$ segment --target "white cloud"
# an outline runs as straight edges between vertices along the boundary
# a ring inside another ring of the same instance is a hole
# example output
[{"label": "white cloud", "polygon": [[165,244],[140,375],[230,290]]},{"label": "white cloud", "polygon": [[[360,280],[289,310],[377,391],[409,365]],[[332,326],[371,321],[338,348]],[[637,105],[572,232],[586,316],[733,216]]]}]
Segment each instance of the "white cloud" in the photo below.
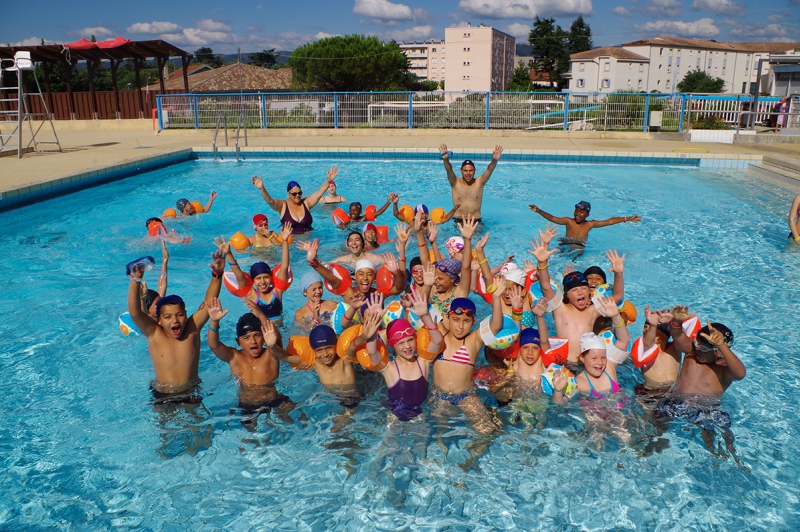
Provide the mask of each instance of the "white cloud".
[{"label": "white cloud", "polygon": [[338,35],[319,32],[315,35],[307,34],[301,34],[294,32],[282,32],[278,34],[263,36],[251,35],[247,38],[250,45],[260,49],[293,50],[300,46],[323,38],[336,36]]},{"label": "white cloud", "polygon": [[709,38],[717,36],[720,32],[719,28],[715,25],[713,19],[709,18],[703,18],[693,22],[669,21],[662,20],[634,26],[637,31],[648,34],[671,35],[686,37]]},{"label": "white cloud", "polygon": [[180,25],[170,22],[153,21],[152,23],[134,23],[125,30],[129,33],[140,34],[158,34],[179,32],[181,29]]},{"label": "white cloud", "polygon": [[729,34],[733,37],[746,41],[777,42],[796,42],[800,36],[800,31],[782,24],[734,24],[730,25]]},{"label": "white cloud", "polygon": [[737,17],[741,17],[745,16],[745,4],[734,2],[731,0],[695,0],[691,6],[694,11],[705,10],[720,15],[725,15]]},{"label": "white cloud", "polygon": [[630,11],[626,8],[623,6],[618,6],[611,10],[614,13],[621,17],[626,18],[630,17],[631,15]]},{"label": "white cloud", "polygon": [[[10,46],[36,46],[41,45],[43,39],[39,37],[34,36],[23,40],[18,42],[10,43],[9,42]],[[45,44],[52,44],[56,42],[48,39],[44,39]]]},{"label": "white cloud", "polygon": [[514,23],[506,27],[505,32],[513,36],[520,41],[526,43],[528,39],[532,26],[519,23]]},{"label": "white cloud", "polygon": [[680,17],[683,13],[683,5],[676,0],[650,0],[644,8],[648,14],[654,17]]},{"label": "white cloud", "polygon": [[593,14],[592,0],[460,0],[458,8],[469,14],[497,19],[508,18],[516,18],[533,19],[536,15],[541,17],[582,15],[589,16]]},{"label": "white cloud", "polygon": [[338,34],[332,34],[324,32],[319,32],[314,35],[314,39],[312,40],[320,40],[325,38],[336,37],[340,35]]},{"label": "white cloud", "polygon": [[396,30],[380,34],[380,37],[385,40],[406,41],[412,41],[429,39],[434,33],[435,29],[431,26],[425,25],[427,26],[417,26],[403,30]]},{"label": "white cloud", "polygon": [[264,28],[260,25],[251,25],[253,26],[248,26],[245,31],[252,33],[258,33],[263,32]]},{"label": "white cloud", "polygon": [[68,32],[69,35],[90,39],[93,34],[98,41],[108,38],[112,37],[116,34],[111,30],[101,26],[96,27],[89,27],[78,30]]},{"label": "white cloud", "polygon": [[414,15],[410,7],[406,5],[392,3],[387,0],[355,0],[355,4],[352,13],[356,15],[365,16],[384,23],[391,21],[409,21],[414,19]]},{"label": "white cloud", "polygon": [[200,30],[211,32],[232,32],[232,28],[222,22],[209,19],[203,19],[195,22],[196,27]]}]

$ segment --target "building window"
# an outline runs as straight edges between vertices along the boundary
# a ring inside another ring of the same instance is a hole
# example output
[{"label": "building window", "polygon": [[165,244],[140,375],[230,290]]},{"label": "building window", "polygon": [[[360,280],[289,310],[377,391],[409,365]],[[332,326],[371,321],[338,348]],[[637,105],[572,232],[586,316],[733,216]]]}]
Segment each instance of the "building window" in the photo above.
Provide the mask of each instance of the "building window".
[{"label": "building window", "polygon": [[464,38],[468,38],[472,36],[470,35],[472,34],[464,32],[466,33],[463,34]]},{"label": "building window", "polygon": [[463,50],[464,52],[468,52],[470,51],[470,47],[464,47]]},{"label": "building window", "polygon": [[746,91],[747,86],[747,82],[743,82],[742,89],[742,93],[743,95]]},{"label": "building window", "polygon": [[441,52],[443,55],[445,52],[445,47],[442,47]]},{"label": "building window", "polygon": [[631,70],[633,65],[632,63],[629,63],[629,70]]},{"label": "building window", "polygon": [[601,83],[601,87],[606,88],[610,87],[610,79],[608,78],[604,78]]},{"label": "building window", "polygon": [[631,79],[628,79],[627,82],[628,87],[629,87],[633,84],[631,84]]},{"label": "building window", "polygon": [[696,67],[699,69],[701,65],[701,59],[698,54],[696,63]]},{"label": "building window", "polygon": [[668,89],[670,85],[670,81],[668,78],[666,81],[666,86]]},{"label": "building window", "polygon": [[441,70],[441,74],[443,75],[445,74],[445,70],[444,66]]},{"label": "building window", "polygon": [[723,62],[722,68],[725,69],[727,65],[727,58],[725,58],[724,57]]},{"label": "building window", "polygon": [[585,86],[585,81],[583,78],[579,78],[577,81],[577,87],[582,88]]},{"label": "building window", "polygon": [[441,63],[443,64],[445,63],[445,59],[443,56],[442,59]]},{"label": "building window", "polygon": [[755,94],[756,92],[757,86],[757,82],[751,82],[750,85],[750,91],[748,91],[752,94]]},{"label": "building window", "polygon": [[470,62],[468,61],[464,61],[463,64],[463,66],[469,66],[470,64]]},{"label": "building window", "polygon": [[712,59],[710,58],[708,60],[707,67],[709,70],[712,66]]},{"label": "building window", "polygon": [[663,56],[664,48],[660,48],[659,55],[659,56]]},{"label": "building window", "polygon": [[639,64],[639,72],[643,72],[644,69],[644,65],[643,64]]},{"label": "building window", "polygon": [[640,90],[642,87],[642,79],[639,79],[638,81],[638,85],[637,85]]},{"label": "building window", "polygon": [[584,70],[585,72],[585,65],[584,63],[580,63],[579,66],[579,71],[583,72]]},{"label": "building window", "polygon": [[468,75],[463,75],[462,78],[464,80],[469,80],[470,78],[470,76]]},{"label": "building window", "polygon": [[668,59],[668,66],[672,67],[672,57],[671,55]]},{"label": "building window", "polygon": [[680,59],[681,59],[679,55],[676,59],[676,66],[680,66]]},{"label": "building window", "polygon": [[610,63],[608,62],[607,61],[604,65],[604,71],[610,71]]},{"label": "building window", "polygon": [[435,74],[437,73],[437,69],[435,68],[432,69],[432,74],[436,75]]},{"label": "building window", "polygon": [[746,60],[745,70],[748,70],[750,67],[750,60]]},{"label": "building window", "polygon": [[658,67],[659,70],[661,70],[663,66],[662,64],[659,64]]},{"label": "building window", "polygon": [[431,62],[433,63],[431,64],[436,64],[437,60],[436,58],[432,58]]},{"label": "building window", "polygon": [[432,48],[432,52],[435,53],[436,53],[436,48]]},{"label": "building window", "polygon": [[661,79],[657,80],[657,86],[660,86],[661,80],[659,80]]}]

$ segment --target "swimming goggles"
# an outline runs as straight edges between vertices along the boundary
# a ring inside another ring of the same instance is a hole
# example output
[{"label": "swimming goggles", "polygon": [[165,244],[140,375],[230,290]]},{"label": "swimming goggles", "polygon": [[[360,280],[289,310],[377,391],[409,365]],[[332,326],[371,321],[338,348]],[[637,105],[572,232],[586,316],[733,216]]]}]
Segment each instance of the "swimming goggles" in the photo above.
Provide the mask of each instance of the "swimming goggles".
[{"label": "swimming goggles", "polygon": [[705,353],[715,351],[719,348],[715,347],[706,346],[701,344],[695,339],[693,342],[695,348],[699,351]]},{"label": "swimming goggles", "polygon": [[475,312],[471,310],[462,308],[456,308],[449,311],[448,314],[465,315],[468,317],[473,317],[475,316]]}]

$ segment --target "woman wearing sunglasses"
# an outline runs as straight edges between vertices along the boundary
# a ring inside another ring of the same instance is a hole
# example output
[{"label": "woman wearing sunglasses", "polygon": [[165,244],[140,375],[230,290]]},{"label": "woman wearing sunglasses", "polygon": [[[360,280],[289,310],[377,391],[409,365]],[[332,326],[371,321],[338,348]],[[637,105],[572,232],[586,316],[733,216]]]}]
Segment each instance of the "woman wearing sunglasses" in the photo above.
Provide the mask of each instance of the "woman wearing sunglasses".
[{"label": "woman wearing sunglasses", "polygon": [[262,179],[256,176],[252,176],[252,184],[259,189],[263,198],[272,209],[280,214],[280,224],[290,223],[292,227],[292,234],[300,234],[310,231],[312,227],[313,218],[310,211],[317,204],[328,189],[329,184],[338,176],[338,167],[333,167],[328,171],[326,181],[310,196],[303,198],[303,192],[298,182],[290,181],[287,185],[287,200],[282,200],[274,198],[267,192]]}]

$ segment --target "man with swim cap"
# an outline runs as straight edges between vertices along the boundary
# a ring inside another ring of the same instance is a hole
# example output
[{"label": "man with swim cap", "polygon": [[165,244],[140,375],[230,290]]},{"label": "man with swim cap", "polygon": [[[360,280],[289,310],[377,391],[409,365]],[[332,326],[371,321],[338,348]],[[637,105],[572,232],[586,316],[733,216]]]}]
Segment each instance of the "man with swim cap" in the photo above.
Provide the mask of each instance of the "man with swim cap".
[{"label": "man with swim cap", "polygon": [[470,160],[465,160],[461,166],[462,179],[458,179],[451,165],[449,152],[446,144],[440,144],[440,151],[452,193],[452,204],[459,206],[454,216],[459,220],[468,215],[473,216],[479,223],[481,219],[481,210],[484,188],[492,174],[503,151],[502,146],[497,145],[492,154],[492,159],[487,168],[476,180],[475,175],[476,171],[475,164]]}]

